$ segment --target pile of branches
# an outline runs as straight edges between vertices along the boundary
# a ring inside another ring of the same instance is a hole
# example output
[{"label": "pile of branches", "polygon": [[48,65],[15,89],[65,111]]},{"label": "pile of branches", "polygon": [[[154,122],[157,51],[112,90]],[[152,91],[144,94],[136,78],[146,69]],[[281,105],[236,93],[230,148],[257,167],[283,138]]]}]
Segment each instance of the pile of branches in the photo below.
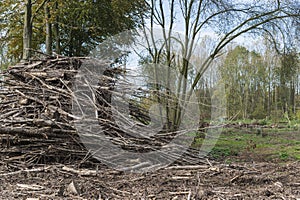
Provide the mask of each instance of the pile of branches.
[{"label": "pile of branches", "polygon": [[[1,73],[0,96],[0,150],[1,156],[5,155],[9,161],[21,160],[30,163],[36,163],[49,161],[62,162],[71,161],[78,158],[85,160],[91,149],[97,151],[93,146],[99,147],[99,140],[105,147],[107,141],[127,152],[143,153],[159,150],[164,146],[168,149],[160,158],[153,155],[153,159],[158,159],[178,158],[178,154],[185,150],[180,145],[175,147],[167,144],[174,138],[176,134],[163,132],[155,134],[145,132],[150,118],[146,111],[127,98],[129,93],[133,99],[140,93],[145,93],[141,89],[135,90],[127,79],[122,78],[122,74],[127,73],[120,67],[112,67],[112,63],[86,58],[55,57],[28,62],[18,64]],[[111,154],[105,157],[105,152],[111,153],[111,148],[106,151],[104,147],[100,158],[112,162]],[[194,156],[189,159],[185,156],[184,162],[195,163]],[[153,163],[144,163],[142,159],[136,166],[153,165]],[[128,115],[121,114],[124,106],[125,110],[128,106]],[[132,159],[126,154],[124,159]],[[90,71],[91,65],[96,72]],[[146,155],[145,161],[149,159],[149,154]],[[117,115],[117,118],[112,115]]]},{"label": "pile of branches", "polygon": [[86,155],[86,150],[81,144],[77,133],[72,123],[75,117],[71,112],[72,87],[72,83],[82,63],[86,58],[76,58],[59,57],[55,58],[46,58],[39,60],[17,64],[0,74],[2,78],[0,86],[0,139],[1,155],[6,155],[9,160],[24,160],[29,163],[35,163],[45,159],[62,162]]}]

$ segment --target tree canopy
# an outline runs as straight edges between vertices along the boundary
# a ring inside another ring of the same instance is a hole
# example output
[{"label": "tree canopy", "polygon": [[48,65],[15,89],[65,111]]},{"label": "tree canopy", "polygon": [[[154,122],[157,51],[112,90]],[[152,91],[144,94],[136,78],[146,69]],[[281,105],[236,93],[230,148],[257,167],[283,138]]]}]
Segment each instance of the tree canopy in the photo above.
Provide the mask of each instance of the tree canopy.
[{"label": "tree canopy", "polygon": [[[140,22],[140,17],[145,12],[147,7],[144,0],[105,0],[83,1],[42,0],[31,1],[5,0],[0,2],[0,25],[1,33],[0,38],[1,46],[5,47],[5,55],[12,61],[17,61],[21,59],[23,45],[22,40],[23,36],[24,18],[27,2],[31,7],[31,11],[30,22],[32,26],[32,39],[31,48],[40,51],[44,51],[46,44],[45,40],[47,33],[46,26],[46,22],[52,25],[51,34],[53,39],[51,45],[55,51],[63,55],[74,56],[86,56],[93,47],[101,42],[107,37],[115,34],[119,32],[139,26]],[[48,10],[48,20],[45,14],[47,10],[43,8],[47,6]]]}]

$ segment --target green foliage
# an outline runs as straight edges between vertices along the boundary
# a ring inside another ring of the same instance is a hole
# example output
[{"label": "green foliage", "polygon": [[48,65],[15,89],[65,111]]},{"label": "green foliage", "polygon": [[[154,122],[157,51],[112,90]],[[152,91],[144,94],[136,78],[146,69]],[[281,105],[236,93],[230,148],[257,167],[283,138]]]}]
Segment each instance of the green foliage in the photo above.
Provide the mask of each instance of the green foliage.
[{"label": "green foliage", "polygon": [[[147,8],[145,0],[108,0],[86,1],[69,1],[57,0],[55,1],[49,1],[48,5],[50,9],[51,16],[50,21],[53,24],[58,23],[59,31],[59,37],[61,49],[61,54],[71,56],[83,56],[88,55],[90,50],[107,37],[128,29],[134,28],[140,24],[140,16],[145,14]],[[8,47],[6,56],[16,61],[20,60],[22,53],[23,20],[24,12],[24,2],[13,0],[14,1],[3,0],[0,6],[0,31],[1,29],[0,42]],[[45,22],[43,5],[44,0],[33,1],[32,10],[33,16],[32,20],[33,26],[33,35],[32,48],[43,51],[45,44]]]},{"label": "green foliage", "polygon": [[286,152],[280,152],[279,155],[280,159],[283,160],[287,160],[289,158],[289,154]]},{"label": "green foliage", "polygon": [[263,126],[269,124],[268,120],[266,119],[261,119],[260,121],[259,119],[259,124]]},{"label": "green foliage", "polygon": [[238,151],[237,150],[233,150],[229,148],[231,147],[216,147],[215,148],[214,147],[210,153],[209,152],[209,156],[210,156],[215,159],[224,159],[226,157],[232,156],[236,156],[238,155]]},{"label": "green foliage", "polygon": [[237,46],[227,54],[225,61],[221,69],[220,68],[222,79],[224,80],[226,88],[226,95],[228,104],[227,109],[229,118],[235,116],[239,119],[242,118],[254,118],[261,119],[266,117],[266,113],[265,106],[262,99],[264,91],[264,86],[268,84],[266,79],[267,75],[267,71],[262,60],[262,56],[255,52],[251,52],[244,47],[240,46]]},{"label": "green foliage", "polygon": [[258,119],[264,119],[266,117],[266,113],[264,107],[260,102],[259,104],[257,104],[252,114],[251,113],[251,118]]},{"label": "green foliage", "polygon": [[[289,120],[296,115],[294,108],[300,105],[299,96],[296,92],[299,88],[299,74],[300,72],[299,57],[295,50],[289,52],[282,55],[278,55],[271,58],[268,52],[263,53],[251,52],[242,46],[237,46],[229,51],[221,68],[219,69],[226,88],[227,110],[227,115],[229,118],[240,119],[263,119],[267,117],[277,121],[288,117]],[[288,116],[284,115],[285,112]]]},{"label": "green foliage", "polygon": [[0,72],[2,70],[6,70],[10,65],[10,63],[6,62],[8,63],[2,63],[0,66]]},{"label": "green foliage", "polygon": [[278,122],[283,118],[284,114],[282,111],[283,110],[272,110],[271,112],[271,116],[272,122],[273,120],[276,124]]},{"label": "green foliage", "polygon": [[296,111],[296,112],[295,116],[296,120],[300,121],[300,110]]}]

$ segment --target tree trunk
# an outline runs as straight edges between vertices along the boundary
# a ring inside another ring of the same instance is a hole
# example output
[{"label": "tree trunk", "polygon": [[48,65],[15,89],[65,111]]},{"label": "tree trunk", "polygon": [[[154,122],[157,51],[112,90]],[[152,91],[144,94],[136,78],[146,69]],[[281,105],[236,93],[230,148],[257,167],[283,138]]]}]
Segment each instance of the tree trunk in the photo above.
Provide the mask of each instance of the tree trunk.
[{"label": "tree trunk", "polygon": [[45,11],[46,27],[46,52],[49,56],[50,55],[52,54],[52,26],[50,22],[50,11],[48,5],[48,3],[46,3],[45,6]]},{"label": "tree trunk", "polygon": [[268,87],[268,93],[267,108],[267,114],[270,119],[271,115],[271,106],[272,98],[271,100],[272,96],[272,95],[271,91],[272,93],[271,88],[271,83],[269,80]]},{"label": "tree trunk", "polygon": [[55,50],[57,54],[61,54],[60,40],[59,29],[59,23],[58,25],[59,21],[58,8],[58,2],[56,2],[55,5],[56,17],[54,27],[55,44]]},{"label": "tree trunk", "polygon": [[32,39],[32,23],[31,19],[32,15],[32,4],[31,0],[27,0],[25,4],[25,11],[24,22],[23,39],[23,53],[22,58],[23,60],[27,60],[29,59],[31,55],[30,56],[30,51]]},{"label": "tree trunk", "polygon": [[294,80],[291,80],[290,85],[290,105],[291,111],[294,115],[296,111],[295,110],[295,85]]}]

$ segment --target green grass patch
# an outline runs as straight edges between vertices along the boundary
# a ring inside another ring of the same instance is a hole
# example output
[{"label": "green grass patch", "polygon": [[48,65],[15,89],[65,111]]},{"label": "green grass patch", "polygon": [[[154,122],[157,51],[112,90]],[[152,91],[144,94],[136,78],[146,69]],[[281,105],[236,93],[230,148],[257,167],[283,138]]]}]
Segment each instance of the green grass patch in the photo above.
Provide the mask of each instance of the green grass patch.
[{"label": "green grass patch", "polygon": [[214,137],[210,139],[207,136],[205,139],[199,138],[193,143],[193,147],[201,149],[209,150],[209,156],[215,159],[235,159],[239,160],[239,156],[241,159],[246,158],[256,159],[288,161],[286,160],[300,160],[300,132],[298,131],[287,130],[277,129],[263,129],[263,134],[258,134],[257,130],[253,129],[242,129],[228,128],[223,130],[223,131],[218,138]]}]

